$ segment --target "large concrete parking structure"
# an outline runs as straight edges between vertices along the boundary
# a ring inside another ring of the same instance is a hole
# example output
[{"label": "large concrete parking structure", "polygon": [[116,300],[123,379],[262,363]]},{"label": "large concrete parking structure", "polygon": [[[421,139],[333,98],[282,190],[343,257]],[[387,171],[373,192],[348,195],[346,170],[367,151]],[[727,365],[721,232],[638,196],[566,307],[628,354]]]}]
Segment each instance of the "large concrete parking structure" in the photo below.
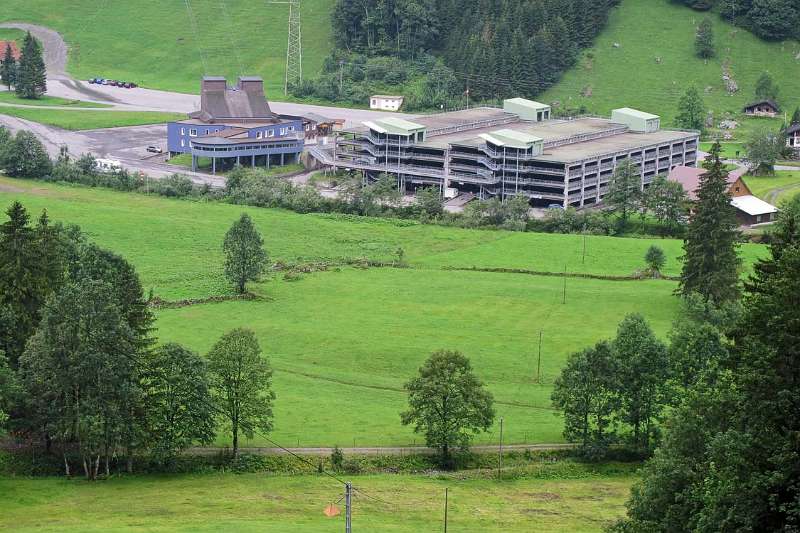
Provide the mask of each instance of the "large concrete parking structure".
[{"label": "large concrete parking structure", "polygon": [[696,166],[699,133],[694,131],[661,130],[659,117],[628,108],[615,110],[611,119],[593,117],[561,120],[550,119],[550,106],[517,98],[506,102],[503,109],[486,107],[419,117],[411,121],[392,117],[364,122],[362,126],[345,131],[332,145],[316,147],[310,151],[321,163],[337,168],[362,170],[371,180],[383,172],[395,176],[402,190],[413,190],[420,186],[438,186],[445,195],[474,192],[481,199],[525,195],[535,207],[553,204],[578,207],[598,203],[607,191],[615,169],[629,160],[640,173],[642,187],[646,187],[658,174],[667,174],[674,166]]}]

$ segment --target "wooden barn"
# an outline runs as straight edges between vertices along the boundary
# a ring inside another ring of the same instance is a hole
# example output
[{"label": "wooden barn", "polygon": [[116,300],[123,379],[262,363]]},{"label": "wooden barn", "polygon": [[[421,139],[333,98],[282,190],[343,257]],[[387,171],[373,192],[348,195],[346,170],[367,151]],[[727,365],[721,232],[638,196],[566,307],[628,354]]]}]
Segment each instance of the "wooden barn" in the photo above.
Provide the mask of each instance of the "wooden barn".
[{"label": "wooden barn", "polygon": [[780,111],[780,109],[776,102],[767,99],[751,103],[745,106],[743,110],[744,114],[750,116],[775,117]]}]

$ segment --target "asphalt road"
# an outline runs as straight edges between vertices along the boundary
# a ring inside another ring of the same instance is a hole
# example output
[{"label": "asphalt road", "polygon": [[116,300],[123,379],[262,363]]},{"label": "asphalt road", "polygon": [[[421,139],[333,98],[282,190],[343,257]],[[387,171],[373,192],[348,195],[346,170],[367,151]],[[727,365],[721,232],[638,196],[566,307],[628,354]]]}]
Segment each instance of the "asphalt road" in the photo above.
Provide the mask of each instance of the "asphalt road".
[{"label": "asphalt road", "polygon": [[[27,129],[35,133],[43,142],[52,156],[57,156],[60,146],[66,144],[73,154],[91,153],[97,157],[118,159],[129,171],[141,171],[155,178],[162,178],[178,171],[198,183],[208,183],[214,186],[224,186],[224,178],[186,171],[154,159],[145,149],[149,145],[165,146],[166,125],[142,126],[73,132],[1,114],[0,123],[13,131]],[[15,28],[30,32],[43,43],[48,77],[48,95],[112,105],[114,107],[93,109],[99,111],[154,111],[188,113],[199,109],[200,99],[199,95],[140,88],[132,89],[90,84],[85,81],[71,79],[66,71],[68,47],[60,34],[48,28],[32,24],[15,23],[0,23],[0,27]],[[333,119],[344,119],[346,128],[365,121],[387,116],[414,117],[410,115],[365,110],[272,101],[270,105],[273,111],[281,114],[298,115],[314,112]]]}]

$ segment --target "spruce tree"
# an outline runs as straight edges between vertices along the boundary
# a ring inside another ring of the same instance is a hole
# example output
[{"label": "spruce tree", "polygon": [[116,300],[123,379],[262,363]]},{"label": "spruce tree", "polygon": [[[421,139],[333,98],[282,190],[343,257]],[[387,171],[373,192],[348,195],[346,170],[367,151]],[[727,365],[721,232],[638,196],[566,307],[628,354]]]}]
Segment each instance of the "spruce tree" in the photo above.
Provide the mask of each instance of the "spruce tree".
[{"label": "spruce tree", "polygon": [[35,99],[41,97],[46,91],[46,71],[41,47],[29,32],[28,32],[25,38],[16,76],[16,92],[19,97],[29,99]]},{"label": "spruce tree", "polygon": [[737,252],[740,236],[735,212],[728,189],[727,173],[720,158],[721,146],[717,141],[712,147],[709,155],[704,164],[706,171],[701,177],[694,214],[689,224],[684,247],[683,266],[680,283],[680,291],[685,296],[695,292],[700,294],[704,299],[718,305],[737,298],[739,294],[738,279],[738,270],[740,262]]},{"label": "spruce tree", "polygon": [[0,60],[0,78],[2,78],[2,82],[6,85],[9,91],[16,82],[16,78],[17,66],[11,50],[11,46],[7,46],[2,60]]},{"label": "spruce tree", "polygon": [[712,24],[710,18],[705,18],[700,24],[697,31],[695,41],[695,48],[697,56],[703,59],[709,59],[715,55],[715,48],[713,30]]}]

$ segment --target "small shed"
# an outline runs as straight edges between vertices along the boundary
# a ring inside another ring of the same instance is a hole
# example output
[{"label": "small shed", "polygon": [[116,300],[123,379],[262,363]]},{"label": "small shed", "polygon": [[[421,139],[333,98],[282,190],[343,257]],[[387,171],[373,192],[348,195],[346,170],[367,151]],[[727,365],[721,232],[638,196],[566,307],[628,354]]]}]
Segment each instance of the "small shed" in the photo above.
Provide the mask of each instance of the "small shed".
[{"label": "small shed", "polygon": [[551,119],[551,106],[534,101],[522,98],[513,98],[504,100],[503,105],[503,110],[517,115],[523,120],[540,122]]},{"label": "small shed", "polygon": [[776,207],[752,195],[732,197],[731,203],[737,210],[737,219],[744,225],[750,226],[760,224],[773,222],[775,214],[779,211]]},{"label": "small shed", "polygon": [[543,151],[543,139],[526,133],[508,129],[501,129],[478,135],[484,140],[499,148],[511,148],[529,153],[531,155],[540,155]]},{"label": "small shed", "polygon": [[744,114],[750,116],[754,116],[775,117],[780,111],[779,106],[773,100],[765,99],[746,105],[743,109]]},{"label": "small shed", "polygon": [[370,109],[388,111],[398,111],[402,105],[404,100],[404,96],[390,95],[373,95],[370,99]]},{"label": "small shed", "polygon": [[15,61],[19,61],[21,54],[16,42],[12,40],[0,40],[0,60],[6,57],[5,56],[7,48],[11,48],[11,55]]},{"label": "small shed", "polygon": [[660,130],[660,116],[629,108],[620,108],[612,110],[611,120],[614,122],[627,125],[631,132],[642,133],[652,133]]},{"label": "small shed", "polygon": [[795,123],[790,126],[786,131],[787,141],[787,146],[794,149],[796,152],[800,153],[800,123]]}]

